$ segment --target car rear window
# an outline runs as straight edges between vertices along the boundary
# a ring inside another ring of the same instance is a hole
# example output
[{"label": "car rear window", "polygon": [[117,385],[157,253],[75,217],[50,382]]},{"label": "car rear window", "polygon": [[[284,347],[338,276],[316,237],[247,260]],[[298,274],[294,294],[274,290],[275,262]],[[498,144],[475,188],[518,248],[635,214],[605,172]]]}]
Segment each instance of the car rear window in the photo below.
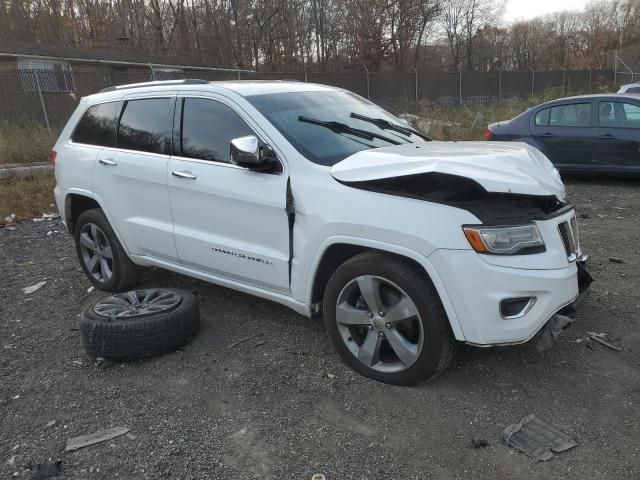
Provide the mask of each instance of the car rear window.
[{"label": "car rear window", "polygon": [[120,148],[162,154],[169,154],[171,144],[170,139],[173,113],[171,109],[172,102],[170,98],[152,98],[154,99],[127,100],[119,123],[117,137],[117,147]]},{"label": "car rear window", "polygon": [[94,105],[89,107],[79,122],[72,136],[72,142],[100,146],[105,146],[112,147],[115,143],[115,130],[117,122],[117,118],[121,107],[121,102],[111,102]]}]

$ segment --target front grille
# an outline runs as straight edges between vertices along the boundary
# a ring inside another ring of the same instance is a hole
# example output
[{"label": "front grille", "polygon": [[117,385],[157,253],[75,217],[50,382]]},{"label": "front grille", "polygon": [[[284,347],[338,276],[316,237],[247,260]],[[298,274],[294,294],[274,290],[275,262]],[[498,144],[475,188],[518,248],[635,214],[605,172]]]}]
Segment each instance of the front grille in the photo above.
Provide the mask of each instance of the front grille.
[{"label": "front grille", "polygon": [[575,261],[579,254],[579,238],[576,217],[574,216],[568,221],[564,221],[558,224],[558,228],[566,254],[569,261]]}]

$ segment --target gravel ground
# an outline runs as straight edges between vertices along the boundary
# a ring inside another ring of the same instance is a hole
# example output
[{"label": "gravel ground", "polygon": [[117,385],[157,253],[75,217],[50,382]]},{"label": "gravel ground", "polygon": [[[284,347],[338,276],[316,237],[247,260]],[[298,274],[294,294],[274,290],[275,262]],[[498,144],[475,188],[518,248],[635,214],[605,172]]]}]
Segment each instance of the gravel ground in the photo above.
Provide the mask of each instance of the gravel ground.
[{"label": "gravel ground", "polygon": [[[552,349],[537,355],[528,347],[484,349],[463,347],[448,372],[434,383],[407,388],[389,386],[364,379],[343,366],[326,338],[320,319],[308,320],[279,305],[156,269],[145,274],[144,285],[189,288],[201,299],[202,330],[193,343],[172,354],[133,363],[96,365],[83,351],[78,330],[78,312],[106,294],[87,291],[89,284],[80,270],[70,236],[63,232],[59,220],[21,223],[12,231],[0,228],[0,478],[31,478],[30,466],[45,460],[63,460],[63,479],[309,479],[317,472],[329,479],[516,478],[640,478],[640,338],[638,281],[639,183],[610,180],[571,180],[566,187],[585,218],[579,219],[583,249],[592,256],[588,263],[596,281],[574,324]],[[532,412],[573,436],[580,445],[545,462],[536,464],[500,443],[501,429]],[[135,438],[121,437],[70,453],[63,453],[65,439],[116,426],[129,427]],[[623,347],[621,353],[584,339],[586,331],[607,332],[609,341]],[[487,448],[471,448],[472,438],[481,436],[489,441]],[[48,283],[28,296],[21,289],[41,281]],[[233,343],[254,333],[254,338],[229,349]],[[610,256],[622,258],[625,263],[611,263]]]}]

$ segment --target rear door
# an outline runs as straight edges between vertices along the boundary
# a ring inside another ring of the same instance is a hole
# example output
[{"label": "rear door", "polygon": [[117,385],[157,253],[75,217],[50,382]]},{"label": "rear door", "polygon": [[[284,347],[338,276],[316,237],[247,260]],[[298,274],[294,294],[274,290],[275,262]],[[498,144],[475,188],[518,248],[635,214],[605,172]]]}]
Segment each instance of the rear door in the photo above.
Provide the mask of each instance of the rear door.
[{"label": "rear door", "polygon": [[131,96],[124,99],[118,121],[114,147],[105,147],[97,156],[93,179],[93,189],[100,198],[110,220],[122,238],[130,253],[140,255],[145,255],[176,262],[177,256],[173,235],[173,226],[166,182],[167,166],[171,150],[171,135],[175,96],[175,92],[154,96]]},{"label": "rear door", "polygon": [[543,151],[558,168],[565,170],[581,170],[591,168],[593,161],[593,150],[595,146],[593,123],[593,106],[591,101],[583,101],[554,105],[538,110],[532,115],[531,126],[532,135]]},{"label": "rear door", "polygon": [[598,129],[596,138],[597,144],[595,152],[595,162],[599,169],[609,171],[640,171],[640,103],[629,100],[623,101],[599,101],[598,106]]},{"label": "rear door", "polygon": [[180,261],[183,265],[215,275],[283,293],[289,292],[289,229],[286,211],[287,175],[283,168],[273,173],[253,171],[230,163],[230,141],[234,138],[256,134],[255,123],[250,127],[251,119],[233,104],[222,98],[216,97],[178,96],[176,112],[175,155],[169,160],[168,181],[173,216],[175,240]]}]

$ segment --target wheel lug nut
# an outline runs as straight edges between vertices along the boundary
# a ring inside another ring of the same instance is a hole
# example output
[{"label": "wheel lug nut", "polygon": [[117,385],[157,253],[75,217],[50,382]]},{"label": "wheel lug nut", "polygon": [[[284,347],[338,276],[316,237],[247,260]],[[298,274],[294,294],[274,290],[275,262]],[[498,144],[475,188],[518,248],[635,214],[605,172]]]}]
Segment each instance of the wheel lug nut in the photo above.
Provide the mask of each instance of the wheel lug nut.
[{"label": "wheel lug nut", "polygon": [[387,329],[391,329],[392,327],[391,323],[386,323],[386,327]]},{"label": "wheel lug nut", "polygon": [[385,336],[383,332],[381,330],[379,333],[379,337],[384,337]]},{"label": "wheel lug nut", "polygon": [[373,325],[370,325],[368,326],[369,330],[373,330]]},{"label": "wheel lug nut", "polygon": [[369,312],[368,315],[369,318],[372,318],[373,317],[373,313],[371,312]]},{"label": "wheel lug nut", "polygon": [[381,310],[380,312],[379,310],[379,315],[380,317],[384,317],[385,316],[385,312]]}]

